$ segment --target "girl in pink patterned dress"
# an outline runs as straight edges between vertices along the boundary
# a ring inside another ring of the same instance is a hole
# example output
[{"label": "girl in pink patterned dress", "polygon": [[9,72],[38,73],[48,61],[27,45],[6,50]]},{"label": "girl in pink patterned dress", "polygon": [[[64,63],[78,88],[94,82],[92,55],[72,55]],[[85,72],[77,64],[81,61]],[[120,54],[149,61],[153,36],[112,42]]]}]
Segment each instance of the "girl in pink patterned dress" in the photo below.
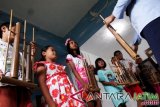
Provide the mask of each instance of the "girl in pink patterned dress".
[{"label": "girl in pink patterned dress", "polygon": [[83,89],[86,90],[85,95],[83,93],[83,101],[84,99],[87,103],[88,107],[101,107],[101,101],[97,99],[98,100],[91,99],[93,100],[88,99],[87,95],[89,88],[89,83],[88,78],[86,73],[86,69],[83,63],[83,58],[80,54],[80,51],[77,43],[69,38],[70,39],[67,39],[65,44],[67,47],[68,54],[66,58],[67,63],[68,65],[71,69],[76,79],[76,82],[78,86],[78,89],[81,90]]},{"label": "girl in pink patterned dress", "polygon": [[[75,94],[75,89],[69,79],[64,69],[65,69],[65,66],[60,65],[55,63],[56,57],[56,53],[55,49],[51,46],[47,46],[43,48],[41,54],[42,57],[40,62],[36,62],[34,66],[34,70],[36,71],[38,77],[39,85],[41,89],[43,95],[49,107],[83,107],[83,104],[75,100],[70,97],[73,94]],[[78,98],[79,97],[74,95],[74,98]]]}]

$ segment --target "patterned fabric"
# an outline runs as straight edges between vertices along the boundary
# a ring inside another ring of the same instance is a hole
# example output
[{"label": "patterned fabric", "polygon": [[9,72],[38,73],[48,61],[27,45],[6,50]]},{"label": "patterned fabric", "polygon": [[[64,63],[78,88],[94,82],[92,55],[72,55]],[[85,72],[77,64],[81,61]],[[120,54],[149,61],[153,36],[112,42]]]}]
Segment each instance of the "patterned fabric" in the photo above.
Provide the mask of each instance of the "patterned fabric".
[{"label": "patterned fabric", "polygon": [[[84,81],[86,83],[88,83],[88,79],[85,68],[83,63],[83,59],[82,56],[78,55],[80,56],[74,57],[70,54],[68,54],[66,58],[67,63],[68,61],[72,61],[74,63],[76,70]],[[78,87],[79,90],[83,88],[81,83],[76,79],[76,80]]]},{"label": "patterned fabric", "polygon": [[[108,85],[104,85],[105,91],[109,93],[109,95],[110,99],[109,100],[111,99],[113,103],[115,106],[116,107],[117,107],[122,103],[126,103],[128,100],[128,98],[126,98],[126,92],[124,92],[123,87],[121,85],[115,86]],[[111,81],[117,82],[117,81],[114,74],[111,70],[98,70],[98,76],[100,81],[103,82],[113,82]],[[120,98],[114,96],[118,96],[118,94],[124,95]]]},{"label": "patterned fabric", "polygon": [[[7,60],[6,71],[4,71],[5,69],[5,60],[7,48],[7,43],[2,41],[0,38],[0,69],[3,73],[5,76],[10,76],[10,72],[12,60],[12,56],[13,48],[11,45],[9,45],[8,54]],[[22,79],[21,64],[22,64],[21,61],[22,58],[19,58],[20,62],[19,70],[18,75],[18,79]],[[0,86],[5,86],[9,84],[5,84],[0,82]]]},{"label": "patterned fabric", "polygon": [[10,45],[9,44],[8,55],[6,68],[6,72],[4,71],[5,69],[5,60],[7,48],[7,43],[2,41],[1,39],[0,41],[0,69],[2,70],[3,74],[7,75],[5,76],[10,76],[10,75],[9,71],[10,73],[11,63],[12,53],[13,47]]},{"label": "patterned fabric", "polygon": [[[45,65],[47,69],[46,74],[46,84],[49,90],[49,92],[53,100],[58,106],[59,107],[83,107],[83,104],[71,98],[70,99],[70,95],[71,95],[75,93],[75,89],[69,79],[64,69],[65,69],[65,66],[59,65],[54,63],[44,62],[37,62],[37,64],[36,62],[34,66],[35,72],[38,64],[43,64]],[[74,97],[78,99],[78,96],[74,96]]]}]

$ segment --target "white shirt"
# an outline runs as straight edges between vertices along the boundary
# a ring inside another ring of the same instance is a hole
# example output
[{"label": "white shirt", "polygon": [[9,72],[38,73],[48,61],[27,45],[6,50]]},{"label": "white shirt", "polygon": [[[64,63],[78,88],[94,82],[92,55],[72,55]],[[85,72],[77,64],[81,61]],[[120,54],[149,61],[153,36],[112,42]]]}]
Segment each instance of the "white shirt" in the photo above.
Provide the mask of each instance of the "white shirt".
[{"label": "white shirt", "polygon": [[[141,32],[146,25],[155,19],[159,17],[160,17],[160,0],[133,0],[134,4],[134,5],[130,10],[130,17],[132,25],[138,34],[140,35]],[[112,13],[115,17],[120,19],[123,18],[124,12],[125,12],[128,5],[129,5],[132,0],[118,0],[118,1]]]},{"label": "white shirt", "polygon": [[[9,44],[8,54],[6,68],[6,72],[5,69],[5,62],[7,47],[7,43],[3,41],[2,40],[1,38],[0,41],[0,69],[3,73],[5,76],[10,76],[10,72],[12,60],[12,55],[13,47],[10,45]],[[21,65],[20,67],[19,65],[18,79],[22,79]],[[0,86],[5,86],[9,84],[1,83],[0,81]],[[21,59],[23,58],[18,59],[20,60],[20,64],[21,63]]]}]

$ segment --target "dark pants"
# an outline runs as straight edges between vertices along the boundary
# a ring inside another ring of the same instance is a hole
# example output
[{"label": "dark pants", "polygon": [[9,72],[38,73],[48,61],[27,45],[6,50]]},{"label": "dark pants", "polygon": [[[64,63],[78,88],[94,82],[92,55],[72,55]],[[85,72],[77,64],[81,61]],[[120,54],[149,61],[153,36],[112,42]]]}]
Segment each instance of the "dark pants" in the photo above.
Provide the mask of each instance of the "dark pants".
[{"label": "dark pants", "polygon": [[152,21],[144,27],[144,28],[141,33],[141,36],[146,39],[149,45],[152,50],[155,57],[159,65],[160,65],[160,17],[156,18],[156,19]]}]

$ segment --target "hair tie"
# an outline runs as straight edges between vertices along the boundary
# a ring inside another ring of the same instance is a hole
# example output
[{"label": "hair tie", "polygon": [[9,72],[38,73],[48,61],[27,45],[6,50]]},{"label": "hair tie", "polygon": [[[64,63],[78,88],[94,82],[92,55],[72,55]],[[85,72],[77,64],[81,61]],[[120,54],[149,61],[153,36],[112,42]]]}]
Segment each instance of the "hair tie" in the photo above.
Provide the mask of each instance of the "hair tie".
[{"label": "hair tie", "polygon": [[68,38],[67,38],[65,42],[65,46],[67,46],[68,42],[72,39]]}]

